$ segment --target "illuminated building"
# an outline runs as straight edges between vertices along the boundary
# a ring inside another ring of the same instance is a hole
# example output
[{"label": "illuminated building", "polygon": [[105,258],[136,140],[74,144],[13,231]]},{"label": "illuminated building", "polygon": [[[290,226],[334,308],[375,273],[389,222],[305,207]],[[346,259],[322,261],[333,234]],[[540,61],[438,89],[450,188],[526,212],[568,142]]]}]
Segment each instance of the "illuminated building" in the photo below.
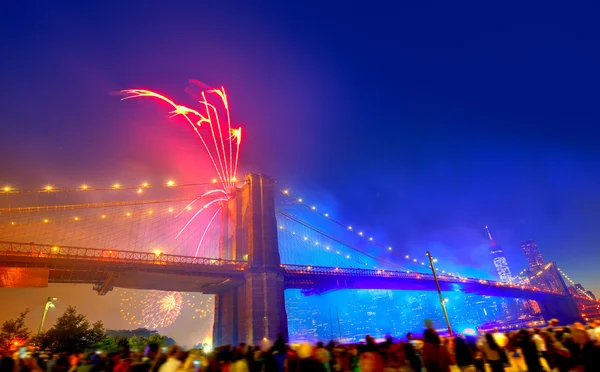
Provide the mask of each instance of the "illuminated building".
[{"label": "illuminated building", "polygon": [[592,298],[592,299],[596,300],[596,297],[593,292],[592,292],[588,290],[587,292],[586,290],[586,294]]},{"label": "illuminated building", "polygon": [[521,242],[521,248],[525,255],[526,256],[529,268],[539,267],[544,265],[544,261],[542,256],[536,243],[534,240],[529,240]]},{"label": "illuminated building", "polygon": [[486,231],[489,237],[491,244],[489,251],[491,257],[494,265],[498,274],[500,281],[507,282],[512,282],[512,278],[510,269],[505,256],[501,247],[495,244],[490,232],[488,226],[486,226]]}]

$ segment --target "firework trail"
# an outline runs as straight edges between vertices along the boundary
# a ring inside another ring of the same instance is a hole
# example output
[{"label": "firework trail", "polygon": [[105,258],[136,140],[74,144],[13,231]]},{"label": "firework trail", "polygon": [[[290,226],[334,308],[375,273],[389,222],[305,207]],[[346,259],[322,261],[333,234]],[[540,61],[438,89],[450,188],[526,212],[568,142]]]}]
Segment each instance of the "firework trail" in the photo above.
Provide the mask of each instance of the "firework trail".
[{"label": "firework trail", "polygon": [[[228,201],[236,187],[240,148],[242,137],[242,127],[232,128],[228,101],[225,89],[221,87],[220,89],[206,89],[197,94],[190,88],[188,92],[197,99],[200,108],[196,110],[176,103],[168,97],[149,90],[141,89],[129,89],[121,91],[126,95],[122,100],[145,97],[157,99],[170,105],[173,109],[170,113],[171,117],[182,116],[190,125],[200,140],[209,157],[219,179],[221,188],[211,190],[193,200],[188,206],[205,196],[211,195],[216,197],[204,205],[185,225],[181,231],[177,234],[176,239],[199,214],[214,204],[217,204],[218,208],[207,225],[198,244],[195,254],[196,258],[206,233],[222,209],[220,202]],[[192,80],[189,82],[197,87],[202,87],[201,83]],[[225,117],[222,121],[221,114],[224,110]]]}]

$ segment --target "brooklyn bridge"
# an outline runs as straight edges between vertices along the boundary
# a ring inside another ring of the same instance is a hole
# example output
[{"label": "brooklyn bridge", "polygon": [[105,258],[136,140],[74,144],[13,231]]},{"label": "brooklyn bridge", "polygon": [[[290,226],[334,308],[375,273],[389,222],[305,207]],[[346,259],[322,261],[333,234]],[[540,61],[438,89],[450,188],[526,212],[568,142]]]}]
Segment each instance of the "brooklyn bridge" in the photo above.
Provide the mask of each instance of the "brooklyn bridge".
[{"label": "brooklyn bridge", "polygon": [[[110,202],[103,201],[45,206],[9,206],[0,210],[2,221],[0,237],[0,285],[4,287],[44,287],[51,283],[90,283],[99,295],[109,295],[113,288],[147,289],[215,294],[214,343],[221,344],[244,342],[257,343],[264,339],[274,340],[279,332],[287,336],[288,324],[284,296],[285,289],[299,289],[306,295],[317,296],[330,291],[350,289],[371,289],[436,291],[432,269],[437,273],[441,290],[536,301],[544,319],[556,318],[571,323],[597,313],[599,303],[582,294],[570,292],[562,274],[554,262],[547,264],[531,277],[516,283],[470,278],[443,270],[409,256],[393,253],[392,247],[382,247],[376,255],[364,245],[348,243],[334,233],[317,226],[311,218],[301,219],[302,213],[294,213],[294,208],[306,209],[327,220],[330,216],[304,204],[302,199],[290,197],[290,191],[278,189],[276,181],[268,176],[250,173],[243,182],[239,182],[228,198],[217,201],[220,215],[217,232],[212,234],[215,248],[209,252],[198,244],[193,255],[155,249],[145,240],[124,242],[122,236],[131,236],[131,230],[118,232],[120,226],[100,227],[113,215],[105,214],[84,215],[90,210],[118,210],[116,224],[121,226],[139,215],[135,229],[142,230],[145,221],[155,226],[164,224],[164,219],[157,219],[158,205],[180,203],[183,211],[191,209],[193,203],[184,198]],[[41,213],[68,214],[72,217],[40,218]],[[79,198],[93,193],[87,187],[76,190]],[[97,247],[77,234],[96,237]],[[355,232],[368,244],[375,244],[374,239]],[[201,243],[207,236],[207,228],[192,237],[200,235]],[[129,191],[140,194],[149,187],[143,187]],[[282,239],[283,234],[294,235],[296,240]],[[113,191],[127,192],[122,187],[113,187]],[[336,227],[347,231],[353,228],[345,225]],[[112,233],[120,239],[106,240]],[[181,246],[190,247],[191,237]],[[284,197],[284,203],[277,203],[277,197]],[[169,207],[170,218],[177,211]],[[48,194],[61,191],[47,189]],[[313,232],[310,238],[303,231]],[[159,235],[166,235],[161,231],[153,231]],[[191,252],[188,247],[182,253]],[[88,244],[67,244],[77,242]]]}]

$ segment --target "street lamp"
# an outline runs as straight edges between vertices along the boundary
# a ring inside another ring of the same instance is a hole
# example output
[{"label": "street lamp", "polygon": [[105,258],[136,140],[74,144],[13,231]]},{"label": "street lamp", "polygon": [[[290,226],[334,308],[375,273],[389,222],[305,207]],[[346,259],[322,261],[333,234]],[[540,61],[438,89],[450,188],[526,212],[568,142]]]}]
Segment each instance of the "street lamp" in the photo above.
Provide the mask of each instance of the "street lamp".
[{"label": "street lamp", "polygon": [[48,297],[46,302],[43,314],[38,332],[38,335],[40,335],[43,329],[43,327],[47,313],[48,309],[55,306],[52,302],[58,299],[55,297]]},{"label": "street lamp", "polygon": [[433,275],[437,290],[439,296],[440,302],[443,312],[447,326],[448,331],[450,337],[453,337],[453,333],[450,324],[446,308],[446,304],[447,300],[444,299],[442,295],[441,290],[435,269],[434,262],[436,261],[428,250],[426,253],[428,257],[430,265]]}]

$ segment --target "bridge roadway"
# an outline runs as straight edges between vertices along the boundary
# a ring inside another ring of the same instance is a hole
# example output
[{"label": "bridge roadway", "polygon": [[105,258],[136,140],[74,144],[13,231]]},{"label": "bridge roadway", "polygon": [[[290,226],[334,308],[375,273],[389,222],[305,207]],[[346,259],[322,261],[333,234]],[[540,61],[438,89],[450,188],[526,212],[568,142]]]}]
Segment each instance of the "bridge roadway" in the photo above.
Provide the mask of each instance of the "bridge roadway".
[{"label": "bridge roadway", "polygon": [[[93,283],[100,294],[104,294],[114,287],[194,292],[216,294],[241,285],[245,282],[245,272],[250,269],[247,262],[140,252],[12,242],[0,242],[0,268],[6,272],[0,278],[0,287],[18,287],[45,286],[49,283]],[[297,288],[308,294],[317,294],[340,289],[432,290],[436,290],[432,274],[408,273],[395,271],[326,267],[283,264],[285,289]],[[459,291],[484,295],[536,299],[565,296],[561,293],[544,291],[536,288],[478,279],[439,276],[442,291]],[[14,275],[16,268],[21,275]]]}]

